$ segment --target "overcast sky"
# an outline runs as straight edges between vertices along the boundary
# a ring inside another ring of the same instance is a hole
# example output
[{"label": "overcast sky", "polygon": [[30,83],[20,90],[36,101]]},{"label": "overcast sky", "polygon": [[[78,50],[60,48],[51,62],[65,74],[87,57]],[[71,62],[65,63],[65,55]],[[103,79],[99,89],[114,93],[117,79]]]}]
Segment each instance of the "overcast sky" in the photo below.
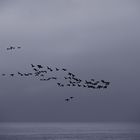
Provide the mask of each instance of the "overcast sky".
[{"label": "overcast sky", "polygon": [[[18,71],[25,72],[31,70],[30,63],[37,64],[47,65],[51,67],[65,67],[70,71],[77,74],[80,78],[85,79],[95,78],[99,80],[103,79],[112,83],[107,90],[93,90],[78,88],[58,88],[53,82],[47,83],[38,81],[34,78],[8,77],[4,77],[0,76],[0,122],[13,121],[33,121],[38,122],[42,121],[51,122],[74,122],[72,121],[84,122],[115,121],[140,122],[140,75],[140,3],[138,0],[53,0],[0,0],[0,75],[3,73],[13,73]],[[13,51],[6,51],[6,48],[10,46],[10,45],[23,47],[21,49]],[[70,96],[74,96],[75,98],[72,102],[67,103],[63,100]]]}]

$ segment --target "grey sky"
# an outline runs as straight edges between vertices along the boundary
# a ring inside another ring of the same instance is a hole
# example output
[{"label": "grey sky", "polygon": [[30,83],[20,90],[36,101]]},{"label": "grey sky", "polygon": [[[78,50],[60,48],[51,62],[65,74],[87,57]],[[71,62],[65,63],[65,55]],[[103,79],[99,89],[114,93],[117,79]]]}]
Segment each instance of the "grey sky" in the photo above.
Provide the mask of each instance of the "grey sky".
[{"label": "grey sky", "polygon": [[[53,83],[42,83],[36,79],[0,77],[0,121],[66,121],[70,122],[75,121],[133,121],[140,122],[140,97],[139,93],[140,89],[139,83],[140,81],[139,77],[140,67],[139,63],[140,57],[140,2],[136,0],[58,0],[12,0],[0,0],[0,73],[7,73],[21,71],[29,71],[31,63],[51,66],[64,67],[84,79],[95,78],[99,80],[103,79],[111,82],[110,86],[107,90],[99,91],[75,88],[59,88]],[[20,45],[22,49],[12,52],[7,52],[5,49],[11,45]],[[65,97],[71,96],[75,96],[75,100],[67,105],[64,101]]]}]

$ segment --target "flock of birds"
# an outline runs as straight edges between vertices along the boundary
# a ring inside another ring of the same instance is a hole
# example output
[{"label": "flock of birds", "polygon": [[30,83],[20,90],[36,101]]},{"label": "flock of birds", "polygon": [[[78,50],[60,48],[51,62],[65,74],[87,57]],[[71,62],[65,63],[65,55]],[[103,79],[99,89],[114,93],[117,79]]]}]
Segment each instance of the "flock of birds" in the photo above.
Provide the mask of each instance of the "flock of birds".
[{"label": "flock of birds", "polygon": [[10,50],[21,49],[21,47],[19,46],[15,47],[11,46],[5,49]]},{"label": "flock of birds", "polygon": [[[0,75],[4,76],[8,76],[15,77],[13,76],[27,77],[32,76],[36,77],[41,81],[48,81],[52,80],[56,81],[56,85],[59,87],[77,87],[81,88],[96,89],[107,89],[110,84],[110,82],[103,80],[96,80],[92,78],[93,79],[87,80],[83,80],[79,78],[74,74],[70,72],[65,68],[61,68],[55,67],[53,68],[48,66],[44,66],[40,64],[34,65],[36,64],[30,64],[31,69],[32,67],[32,72],[28,72],[24,73],[19,71],[15,73],[5,74],[7,73],[3,73]],[[60,80],[60,78],[56,76],[50,76],[50,74],[55,74],[60,71],[63,72],[64,72],[65,76],[61,78],[64,80]],[[7,48],[8,51],[16,49],[21,49],[21,47],[16,47],[10,46],[12,47]],[[65,99],[66,102],[68,102],[74,99],[74,97],[72,96],[70,97]],[[62,81],[64,82],[61,82]]]}]

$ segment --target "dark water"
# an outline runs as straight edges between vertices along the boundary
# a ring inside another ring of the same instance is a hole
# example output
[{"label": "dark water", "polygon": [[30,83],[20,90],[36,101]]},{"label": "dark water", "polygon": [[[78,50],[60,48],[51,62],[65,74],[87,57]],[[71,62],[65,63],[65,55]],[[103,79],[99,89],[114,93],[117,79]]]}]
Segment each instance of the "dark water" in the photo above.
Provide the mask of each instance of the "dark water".
[{"label": "dark water", "polygon": [[109,123],[111,124],[87,123],[8,123],[1,123],[0,126],[0,140],[140,140],[140,125],[138,124],[117,124]]}]

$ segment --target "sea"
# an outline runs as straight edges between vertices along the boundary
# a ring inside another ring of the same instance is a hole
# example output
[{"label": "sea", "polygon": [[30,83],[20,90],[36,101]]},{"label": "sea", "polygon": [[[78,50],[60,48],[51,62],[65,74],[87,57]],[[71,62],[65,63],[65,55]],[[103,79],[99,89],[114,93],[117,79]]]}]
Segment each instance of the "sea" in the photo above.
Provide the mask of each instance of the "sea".
[{"label": "sea", "polygon": [[0,140],[140,140],[140,124],[128,123],[0,123]]}]

